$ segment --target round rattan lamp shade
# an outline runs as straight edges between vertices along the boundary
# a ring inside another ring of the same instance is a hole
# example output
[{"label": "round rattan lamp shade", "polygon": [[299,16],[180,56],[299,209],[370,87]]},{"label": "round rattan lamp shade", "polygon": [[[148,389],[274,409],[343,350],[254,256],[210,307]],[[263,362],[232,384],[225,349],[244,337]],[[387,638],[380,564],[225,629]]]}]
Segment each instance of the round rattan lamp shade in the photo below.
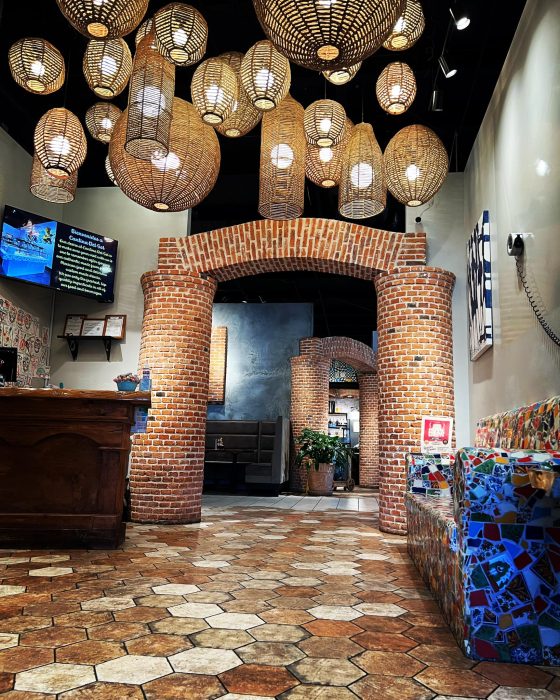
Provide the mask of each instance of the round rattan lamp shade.
[{"label": "round rattan lamp shade", "polygon": [[213,128],[203,123],[193,104],[174,97],[168,154],[148,161],[132,158],[125,149],[127,115],[126,110],[118,121],[109,146],[110,164],[117,184],[126,196],[144,207],[157,211],[181,211],[194,207],[207,196],[215,184],[220,169],[220,149],[217,135]]},{"label": "round rattan lamp shade", "polygon": [[397,20],[389,36],[383,43],[384,48],[394,51],[401,51],[411,48],[418,40],[422,34],[425,28],[425,20],[421,4],[418,0],[406,0],[405,10]]},{"label": "round rattan lamp shade", "polygon": [[285,56],[295,63],[310,69],[322,71],[355,64],[371,55],[380,47],[391,31],[405,7],[405,0],[253,0],[258,19],[266,35]]},{"label": "round rattan lamp shade", "polygon": [[191,95],[193,104],[205,122],[212,125],[220,124],[231,115],[238,100],[238,94],[239,90],[237,77],[233,69],[224,61],[219,58],[210,58],[201,63],[194,72],[191,84]]},{"label": "round rattan lamp shade", "polygon": [[85,117],[86,127],[93,138],[104,143],[108,143],[111,137],[116,123],[122,112],[117,106],[106,102],[100,102],[91,106],[87,111]]},{"label": "round rattan lamp shade", "polygon": [[331,83],[337,85],[342,85],[347,83],[355,77],[361,66],[362,62],[361,61],[353,65],[347,66],[343,66],[335,70],[326,70],[322,72],[323,76]]},{"label": "round rattan lamp shade", "polygon": [[33,158],[31,175],[30,180],[30,190],[33,195],[40,199],[55,203],[67,204],[74,200],[77,186],[78,171],[73,172],[69,177],[65,178],[56,177],[49,174],[44,168],[36,154],[34,154]]},{"label": "round rattan lamp shade", "polygon": [[106,173],[112,183],[115,185],[117,184],[115,178],[114,174],[111,167],[110,158],[108,153],[105,159],[105,167]]},{"label": "round rattan lamp shade", "polygon": [[416,93],[416,82],[414,74],[412,70],[406,63],[398,62],[388,64],[381,73],[376,84],[376,94],[379,105],[388,113],[394,115],[402,114],[407,111],[415,99]]},{"label": "round rattan lamp shade", "polygon": [[389,191],[400,202],[409,206],[418,206],[427,202],[438,192],[446,178],[449,167],[449,160],[445,147],[437,135],[430,128],[420,125],[411,125],[400,130],[391,140],[387,146],[384,156],[384,171]]},{"label": "round rattan lamp shade", "polygon": [[86,137],[79,118],[65,108],[53,108],[43,115],[35,128],[34,141],[35,152],[41,163],[50,175],[63,178],[68,177],[78,169],[85,160],[87,149]]},{"label": "round rattan lamp shade", "polygon": [[166,59],[180,66],[187,66],[195,64],[202,59],[206,51],[208,35],[208,27],[205,19],[197,9],[185,3],[170,3],[156,12],[153,19],[158,49]]},{"label": "round rattan lamp shade", "polygon": [[352,219],[362,219],[371,217],[380,213],[385,209],[387,190],[383,174],[383,155],[376,139],[371,124],[361,123],[354,127],[342,158],[342,171],[339,189],[339,211],[342,216]]},{"label": "round rattan lamp shade", "polygon": [[63,85],[65,78],[65,67],[64,60],[60,52],[49,42],[41,38],[28,37],[18,40],[9,48],[8,59],[9,65],[12,76],[18,85],[31,93],[47,95],[56,91]]},{"label": "round rattan lamp shade", "polygon": [[303,121],[304,117],[303,106],[288,95],[275,110],[265,113],[262,120],[260,165],[259,212],[263,217],[271,219],[292,219],[302,215],[304,207],[305,175],[305,156],[306,144]]},{"label": "round rattan lamp shade", "polygon": [[326,99],[322,99],[314,102],[305,109],[304,116],[304,125],[307,142],[313,145],[323,147],[329,147],[338,143],[342,140],[344,132],[346,120],[346,114],[342,105],[335,101]]},{"label": "round rattan lamp shade", "polygon": [[240,74],[242,86],[254,107],[262,111],[268,111],[274,109],[285,98],[289,91],[291,82],[291,74],[289,60],[275,49],[271,41],[262,40],[253,45],[244,56],[240,70]]},{"label": "round rattan lamp shade", "polygon": [[120,94],[126,87],[130,79],[132,68],[132,57],[127,44],[122,38],[104,41],[96,40],[89,40],[83,60],[83,71],[88,85],[99,98],[110,99]]},{"label": "round rattan lamp shade", "polygon": [[135,45],[137,46],[143,38],[145,38],[153,29],[153,18],[148,18],[140,25],[135,35]]},{"label": "round rattan lamp shade", "polygon": [[222,124],[217,124],[215,127],[218,132],[223,135],[232,138],[240,137],[250,132],[260,121],[262,117],[262,112],[254,107],[242,86],[240,78],[240,70],[243,57],[243,53],[232,51],[220,55],[219,58],[228,64],[235,74],[238,84],[238,98],[231,114]]},{"label": "round rattan lamp shade", "polygon": [[149,0],[56,0],[60,10],[75,29],[82,34],[90,38],[108,39],[122,37],[134,30],[141,22],[146,12]]}]

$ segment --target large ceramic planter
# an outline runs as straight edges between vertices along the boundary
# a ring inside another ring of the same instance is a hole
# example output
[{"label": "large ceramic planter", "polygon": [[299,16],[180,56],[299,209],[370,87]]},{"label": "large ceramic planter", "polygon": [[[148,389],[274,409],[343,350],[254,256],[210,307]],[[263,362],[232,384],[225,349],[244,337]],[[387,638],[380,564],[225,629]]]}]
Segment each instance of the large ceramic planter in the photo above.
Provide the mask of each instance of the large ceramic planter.
[{"label": "large ceramic planter", "polygon": [[329,496],[332,494],[333,488],[334,466],[330,464],[320,464],[318,471],[313,464],[308,473],[308,491],[309,495],[320,496]]}]

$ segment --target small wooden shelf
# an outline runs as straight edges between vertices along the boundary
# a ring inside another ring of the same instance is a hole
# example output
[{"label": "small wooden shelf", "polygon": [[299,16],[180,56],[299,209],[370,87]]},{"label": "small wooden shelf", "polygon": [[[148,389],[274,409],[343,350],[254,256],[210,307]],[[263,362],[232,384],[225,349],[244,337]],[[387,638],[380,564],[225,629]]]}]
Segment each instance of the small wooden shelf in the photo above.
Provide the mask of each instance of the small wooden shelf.
[{"label": "small wooden shelf", "polygon": [[113,340],[121,340],[121,338],[116,338],[112,336],[67,335],[57,335],[58,338],[66,340],[72,357],[73,361],[77,360],[79,349],[79,345],[82,340],[101,340],[104,346],[107,359],[107,361],[110,361],[111,349]]}]

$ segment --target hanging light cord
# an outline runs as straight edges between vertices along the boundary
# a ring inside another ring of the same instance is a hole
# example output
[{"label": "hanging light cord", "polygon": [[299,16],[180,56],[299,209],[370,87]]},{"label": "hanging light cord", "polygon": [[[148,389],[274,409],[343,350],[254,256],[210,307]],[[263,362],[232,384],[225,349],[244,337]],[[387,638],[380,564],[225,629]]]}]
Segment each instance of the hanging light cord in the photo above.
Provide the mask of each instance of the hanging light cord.
[{"label": "hanging light cord", "polygon": [[553,330],[544,317],[544,315],[539,306],[536,299],[536,294],[531,289],[529,285],[526,273],[521,262],[521,256],[517,256],[515,260],[518,275],[533,311],[540,325],[551,340],[558,346],[560,346],[560,338]]}]

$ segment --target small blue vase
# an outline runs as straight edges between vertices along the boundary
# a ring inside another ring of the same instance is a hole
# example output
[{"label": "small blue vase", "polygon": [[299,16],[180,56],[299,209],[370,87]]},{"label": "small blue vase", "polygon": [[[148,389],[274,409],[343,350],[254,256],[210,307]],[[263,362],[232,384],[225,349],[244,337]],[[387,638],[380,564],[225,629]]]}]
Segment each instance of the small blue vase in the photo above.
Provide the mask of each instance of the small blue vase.
[{"label": "small blue vase", "polygon": [[124,381],[122,382],[118,382],[117,385],[117,390],[120,391],[135,391],[137,387],[137,383],[130,381]]}]

